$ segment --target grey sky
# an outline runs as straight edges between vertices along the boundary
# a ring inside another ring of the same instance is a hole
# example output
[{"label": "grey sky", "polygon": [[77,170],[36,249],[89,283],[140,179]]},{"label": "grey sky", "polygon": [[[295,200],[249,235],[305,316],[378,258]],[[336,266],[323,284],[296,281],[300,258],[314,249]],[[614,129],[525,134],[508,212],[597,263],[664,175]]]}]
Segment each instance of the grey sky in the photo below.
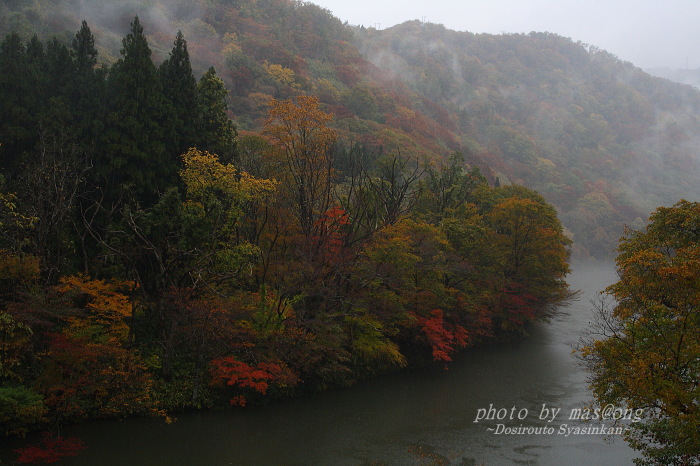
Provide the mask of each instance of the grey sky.
[{"label": "grey sky", "polygon": [[386,28],[409,20],[424,19],[428,22],[442,24],[450,29],[480,33],[515,33],[535,31],[547,31],[600,47],[642,68],[664,67],[677,68],[700,68],[700,0],[439,0],[311,0],[311,2],[329,10],[338,18],[351,24]]}]

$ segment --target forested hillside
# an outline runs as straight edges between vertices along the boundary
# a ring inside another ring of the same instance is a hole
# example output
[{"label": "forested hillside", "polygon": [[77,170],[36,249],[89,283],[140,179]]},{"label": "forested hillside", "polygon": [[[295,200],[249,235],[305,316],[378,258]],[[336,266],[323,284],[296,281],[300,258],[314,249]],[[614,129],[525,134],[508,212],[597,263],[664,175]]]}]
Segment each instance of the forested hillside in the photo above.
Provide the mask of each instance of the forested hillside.
[{"label": "forested hillside", "polygon": [[614,248],[624,225],[638,226],[657,205],[669,205],[681,198],[698,198],[700,191],[697,183],[700,127],[700,93],[694,88],[655,78],[602,50],[548,33],[497,36],[450,31],[442,27],[414,21],[385,31],[357,30],[357,42],[364,56],[374,64],[447,110],[457,125],[462,144],[477,155],[503,179],[533,187],[558,207],[563,222],[574,234],[577,252],[603,255]]},{"label": "forested hillside", "polygon": [[[352,384],[359,379],[412,364],[447,363],[460,348],[524,334],[528,323],[547,316],[571,295],[565,282],[569,253],[607,255],[624,223],[639,224],[646,211],[674,196],[697,196],[695,143],[700,99],[696,91],[653,78],[603,52],[551,35],[478,36],[414,22],[384,31],[353,29],[314,4],[286,1],[130,2],[60,0],[44,3],[0,2],[0,308],[0,418],[3,434],[21,434],[38,426],[90,418],[162,413],[225,402],[237,405]],[[560,221],[561,216],[573,235],[573,245]]]},{"label": "forested hillside", "polygon": [[[267,62],[261,66],[282,80],[278,87],[252,80],[258,104],[238,117],[256,123],[241,137],[229,116],[227,87],[214,66],[195,76],[188,42],[182,32],[173,30],[166,59],[156,58],[139,16],[133,16],[117,58],[102,66],[95,36],[86,20],[68,41],[7,34],[0,44],[0,399],[0,434],[21,436],[33,429],[88,419],[150,414],[166,416],[173,411],[227,403],[237,406],[352,384],[363,378],[417,364],[447,364],[454,353],[469,346],[523,336],[530,322],[547,317],[572,295],[565,281],[570,245],[553,207],[534,190],[515,184],[494,186],[457,151],[432,161],[417,142],[427,136],[400,141],[414,153],[379,143],[386,124],[357,121],[366,128],[365,140],[356,142],[346,120],[325,110],[333,106],[305,93],[290,69]],[[22,461],[56,453],[25,449]]]},{"label": "forested hillside", "polygon": [[536,189],[557,207],[564,224],[573,235],[575,255],[609,256],[625,224],[638,227],[657,205],[669,205],[681,198],[699,198],[696,182],[699,93],[696,89],[655,78],[597,48],[551,34],[495,35],[450,31],[441,26],[414,21],[382,31],[351,27],[315,4],[285,0],[194,2],[173,1],[121,2],[62,0],[46,5],[2,1],[2,32],[16,31],[27,41],[36,33],[44,40],[55,34],[65,43],[84,18],[90,23],[102,61],[110,64],[119,57],[120,42],[135,14],[140,16],[157,63],[167,57],[174,31],[181,30],[188,43],[195,71],[200,74],[213,65],[229,90],[229,108],[240,131],[258,131],[262,126],[269,97],[284,99],[302,93],[318,96],[324,109],[335,116],[334,124],[342,140],[422,159],[445,159],[454,151],[461,151],[469,162],[479,166],[491,182],[519,183]]}]

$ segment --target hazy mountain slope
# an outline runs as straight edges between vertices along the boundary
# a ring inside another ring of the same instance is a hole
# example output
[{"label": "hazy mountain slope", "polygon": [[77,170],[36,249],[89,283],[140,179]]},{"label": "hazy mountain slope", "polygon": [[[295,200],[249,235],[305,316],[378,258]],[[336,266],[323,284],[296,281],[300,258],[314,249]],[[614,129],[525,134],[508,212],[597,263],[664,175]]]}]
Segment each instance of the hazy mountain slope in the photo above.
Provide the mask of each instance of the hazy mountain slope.
[{"label": "hazy mountain slope", "polygon": [[356,42],[365,57],[387,73],[400,77],[414,89],[448,109],[457,121],[463,141],[510,181],[523,183],[538,190],[558,206],[565,224],[575,233],[579,245],[591,250],[610,250],[615,244],[624,224],[638,224],[655,206],[672,204],[682,197],[696,199],[700,196],[698,156],[700,93],[695,89],[653,77],[601,50],[551,34],[507,35],[475,35],[415,21],[382,31],[357,29]]},{"label": "hazy mountain slope", "polygon": [[679,198],[698,199],[698,150],[700,95],[695,89],[653,77],[605,52],[552,34],[508,35],[478,35],[448,30],[441,26],[411,22],[382,31],[350,27],[328,11],[313,4],[280,0],[152,0],[146,1],[60,0],[44,3],[0,1],[0,34],[17,31],[26,39],[36,32],[43,39],[55,34],[68,44],[85,18],[95,34],[101,61],[114,62],[133,17],[139,14],[157,63],[166,58],[178,29],[184,32],[197,76],[213,64],[231,91],[230,108],[240,130],[258,131],[270,97],[286,99],[302,93],[319,95],[326,110],[336,114],[336,125],[347,142],[359,142],[410,157],[442,158],[459,149],[474,163],[478,163],[490,179],[525,184],[537,190],[558,207],[562,219],[574,236],[578,253],[608,254],[615,245],[625,224],[639,225],[652,209],[661,204],[671,204]]}]

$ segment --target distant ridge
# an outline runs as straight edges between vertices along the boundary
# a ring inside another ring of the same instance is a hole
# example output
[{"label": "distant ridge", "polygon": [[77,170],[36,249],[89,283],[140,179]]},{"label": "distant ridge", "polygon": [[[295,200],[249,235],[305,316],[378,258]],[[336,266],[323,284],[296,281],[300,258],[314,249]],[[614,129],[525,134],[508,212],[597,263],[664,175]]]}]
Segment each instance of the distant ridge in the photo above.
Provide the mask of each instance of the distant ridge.
[{"label": "distant ridge", "polygon": [[668,79],[678,83],[690,85],[700,89],[700,68],[696,69],[675,69],[664,67],[666,68],[656,68],[646,69],[645,71],[652,75]]}]

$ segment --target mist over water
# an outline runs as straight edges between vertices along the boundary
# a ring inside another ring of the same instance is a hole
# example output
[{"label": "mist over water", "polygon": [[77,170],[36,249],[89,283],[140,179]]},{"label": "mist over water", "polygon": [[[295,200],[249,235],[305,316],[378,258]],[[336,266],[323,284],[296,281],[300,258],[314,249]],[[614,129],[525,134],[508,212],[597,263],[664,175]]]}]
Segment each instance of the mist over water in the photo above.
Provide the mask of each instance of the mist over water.
[{"label": "mist over water", "polygon": [[[576,264],[569,280],[573,289],[582,289],[582,296],[551,322],[534,325],[527,340],[466,351],[445,370],[441,367],[406,371],[364,382],[350,389],[333,391],[263,407],[228,411],[208,411],[180,414],[173,425],[152,419],[93,422],[64,429],[63,435],[82,438],[87,447],[79,457],[65,460],[70,465],[179,464],[235,464],[258,465],[282,464],[345,465],[376,464],[423,464],[442,461],[446,464],[629,464],[636,455],[621,438],[598,435],[507,435],[494,433],[499,423],[509,427],[552,427],[557,433],[561,425],[586,426],[582,421],[569,421],[570,410],[584,405],[591,397],[586,387],[587,376],[572,354],[572,350],[589,326],[592,314],[591,298],[616,279],[613,264]],[[479,410],[491,408],[515,414],[515,419],[475,421]],[[539,418],[544,408],[560,410],[552,422]],[[518,421],[517,414],[527,412],[527,417]]]}]

